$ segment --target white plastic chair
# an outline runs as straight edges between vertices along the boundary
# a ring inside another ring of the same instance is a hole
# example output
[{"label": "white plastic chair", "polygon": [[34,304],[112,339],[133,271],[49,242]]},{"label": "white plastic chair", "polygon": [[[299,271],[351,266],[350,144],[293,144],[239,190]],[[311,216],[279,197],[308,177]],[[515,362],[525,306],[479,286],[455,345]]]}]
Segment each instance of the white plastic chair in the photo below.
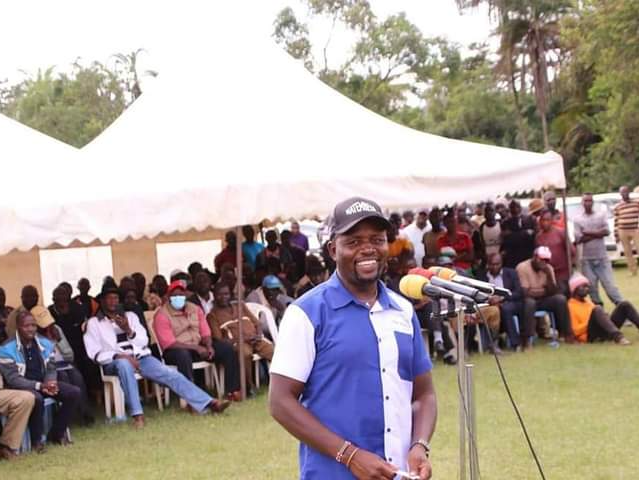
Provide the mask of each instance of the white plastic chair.
[{"label": "white plastic chair", "polygon": [[[112,418],[112,407],[113,405],[116,421],[122,421],[126,420],[126,410],[124,393],[121,386],[118,375],[106,375],[103,370],[103,366],[100,366],[100,372],[104,387],[104,395],[105,415],[109,422]],[[163,387],[156,383],[153,383],[154,393],[159,410],[163,411],[164,406],[169,406],[170,398],[170,391],[167,387]],[[135,377],[138,381],[142,380],[146,383],[149,380],[144,379],[140,374],[136,372]]]},{"label": "white plastic chair", "polygon": [[[278,333],[277,325],[271,310],[267,307],[258,303],[250,302],[245,302],[246,306],[249,310],[260,322],[263,333],[268,332],[273,340],[273,344],[276,344]],[[252,360],[254,364],[255,387],[259,389],[261,384],[260,379],[260,362],[263,358],[255,352],[252,356]]]},{"label": "white plastic chair", "polygon": [[273,340],[273,344],[276,344],[278,335],[278,328],[271,309],[261,304],[252,302],[246,302],[245,305],[260,322],[264,333],[268,332]]}]

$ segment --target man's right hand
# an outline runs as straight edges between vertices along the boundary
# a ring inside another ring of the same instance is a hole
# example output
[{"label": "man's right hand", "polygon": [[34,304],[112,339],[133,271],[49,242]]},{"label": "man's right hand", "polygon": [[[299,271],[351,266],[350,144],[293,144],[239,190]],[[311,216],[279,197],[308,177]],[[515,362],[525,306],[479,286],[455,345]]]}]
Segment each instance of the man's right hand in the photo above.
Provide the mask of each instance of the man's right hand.
[{"label": "man's right hand", "polygon": [[114,320],[117,326],[127,334],[127,336],[131,336],[132,332],[127,318],[125,315],[116,314],[114,318]]},{"label": "man's right hand", "polygon": [[395,477],[396,467],[395,467],[378,456],[368,451],[359,449],[352,460],[349,467],[352,474],[359,480],[375,480],[386,479],[391,480]]}]

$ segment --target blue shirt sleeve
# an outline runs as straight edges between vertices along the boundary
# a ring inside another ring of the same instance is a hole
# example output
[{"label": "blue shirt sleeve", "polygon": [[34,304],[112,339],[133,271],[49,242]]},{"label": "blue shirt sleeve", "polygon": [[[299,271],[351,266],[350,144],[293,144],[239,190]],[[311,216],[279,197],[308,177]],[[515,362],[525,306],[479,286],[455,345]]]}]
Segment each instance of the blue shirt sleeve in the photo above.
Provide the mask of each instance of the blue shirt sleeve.
[{"label": "blue shirt sleeve", "polygon": [[412,319],[414,335],[413,336],[413,371],[415,377],[432,370],[432,363],[426,349],[424,340],[421,333],[421,326],[415,313],[413,313]]}]

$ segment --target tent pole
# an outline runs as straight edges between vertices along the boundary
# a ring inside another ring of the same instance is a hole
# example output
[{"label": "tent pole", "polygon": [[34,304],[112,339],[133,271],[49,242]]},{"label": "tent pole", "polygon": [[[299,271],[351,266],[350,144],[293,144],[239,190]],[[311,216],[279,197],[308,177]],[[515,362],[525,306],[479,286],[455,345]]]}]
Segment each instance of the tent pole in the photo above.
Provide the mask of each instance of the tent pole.
[{"label": "tent pole", "polygon": [[238,314],[239,335],[237,351],[240,371],[241,395],[242,400],[246,400],[246,388],[245,359],[243,353],[243,347],[244,343],[242,323],[243,311],[244,304],[243,299],[243,271],[242,252],[241,231],[239,224],[236,228],[236,263],[237,267],[236,290]]},{"label": "tent pole", "polygon": [[569,271],[569,277],[571,277],[573,273],[573,267],[571,241],[569,236],[568,225],[567,207],[566,196],[566,187],[562,191],[563,212],[565,227],[565,235],[566,249]]}]

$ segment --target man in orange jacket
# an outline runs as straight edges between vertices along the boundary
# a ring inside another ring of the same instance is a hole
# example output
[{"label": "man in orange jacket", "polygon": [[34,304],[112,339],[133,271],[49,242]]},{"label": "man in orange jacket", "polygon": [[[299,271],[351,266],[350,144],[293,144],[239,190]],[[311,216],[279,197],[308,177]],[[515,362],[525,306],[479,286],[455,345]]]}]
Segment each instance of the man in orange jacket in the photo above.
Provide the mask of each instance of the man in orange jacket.
[{"label": "man in orange jacket", "polygon": [[627,301],[620,302],[609,316],[602,307],[595,304],[588,297],[590,286],[589,280],[580,273],[576,273],[571,278],[569,282],[571,297],[568,303],[572,327],[576,339],[581,343],[612,340],[619,345],[630,345],[630,341],[626,339],[620,329],[627,319],[639,329],[639,314],[633,305]]}]

